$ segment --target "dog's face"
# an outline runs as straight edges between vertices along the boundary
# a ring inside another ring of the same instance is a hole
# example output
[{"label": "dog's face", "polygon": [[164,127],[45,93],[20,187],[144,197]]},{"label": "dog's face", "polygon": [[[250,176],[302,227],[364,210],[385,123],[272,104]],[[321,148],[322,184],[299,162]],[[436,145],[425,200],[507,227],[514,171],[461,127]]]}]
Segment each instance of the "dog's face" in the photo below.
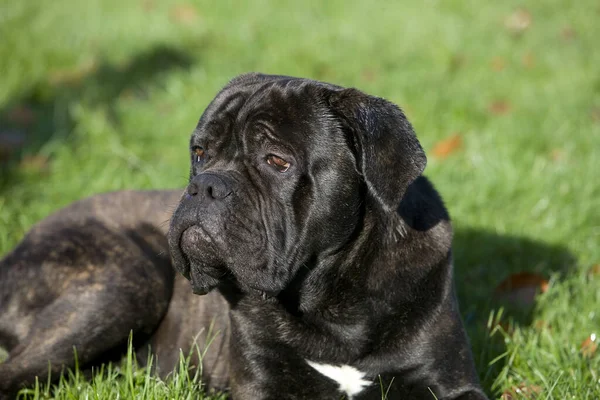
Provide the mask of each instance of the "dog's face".
[{"label": "dog's face", "polygon": [[201,118],[190,141],[191,165],[189,186],[172,218],[169,234],[169,245],[176,268],[191,280],[194,292],[200,294],[207,292],[225,280],[232,281],[243,290],[254,290],[274,294],[284,289],[301,267],[341,250],[361,226],[365,208],[369,203],[383,213],[395,211],[408,184],[420,174],[425,165],[425,156],[402,112],[390,103],[354,90],[303,79],[255,74],[237,77],[218,94]]}]

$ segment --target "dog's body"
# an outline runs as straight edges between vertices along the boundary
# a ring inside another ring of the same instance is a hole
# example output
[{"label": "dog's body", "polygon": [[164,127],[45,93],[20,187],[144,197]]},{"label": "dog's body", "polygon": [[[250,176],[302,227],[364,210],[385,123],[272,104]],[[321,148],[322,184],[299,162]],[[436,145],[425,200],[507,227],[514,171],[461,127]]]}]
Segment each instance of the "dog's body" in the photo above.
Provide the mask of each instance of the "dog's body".
[{"label": "dog's body", "polygon": [[192,347],[195,336],[201,352],[207,340],[213,340],[204,359],[206,383],[224,388],[228,378],[228,346],[229,328],[227,303],[216,292],[206,297],[193,296],[184,278],[174,272],[168,254],[165,233],[171,211],[181,195],[181,191],[126,191],[99,195],[76,203],[52,215],[33,227],[20,244],[0,262],[0,345],[9,351],[9,359],[0,365],[0,398],[10,398],[21,386],[33,383],[36,375],[45,382],[51,360],[54,379],[63,366],[74,366],[74,346],[76,347],[79,364],[83,366],[122,357],[129,334],[133,330],[141,362],[147,361],[147,344],[151,344],[159,372],[163,376],[171,372],[179,360],[179,348],[186,354],[197,355]]},{"label": "dog's body", "polygon": [[[390,399],[486,399],[479,387],[453,289],[450,222],[441,199],[421,173],[427,161],[410,125],[400,110],[388,102],[353,90],[313,81],[287,77],[250,74],[234,79],[209,105],[192,137],[190,183],[173,216],[167,237],[175,267],[190,281],[194,292],[206,296],[192,296],[186,282],[174,277],[165,254],[160,223],[169,216],[153,214],[161,201],[165,210],[177,200],[177,193],[144,193],[128,205],[103,204],[120,215],[132,213],[131,223],[118,225],[99,246],[93,241],[80,247],[93,249],[94,279],[73,278],[76,283],[54,292],[52,299],[85,306],[77,313],[46,314],[27,306],[27,294],[14,294],[14,285],[0,287],[0,310],[16,302],[14,314],[0,312],[0,327],[18,323],[22,332],[6,331],[18,350],[0,369],[0,392],[44,371],[22,367],[30,344],[24,332],[34,329],[19,319],[39,319],[42,331],[58,323],[63,330],[48,330],[57,341],[43,346],[42,356],[66,365],[73,341],[88,363],[125,340],[130,329],[145,334],[160,358],[173,357],[178,347],[188,347],[192,334],[217,316],[216,329],[225,332],[204,369],[214,385],[223,385],[228,378],[234,399],[334,399],[343,396],[356,399],[380,399],[385,392]],[[32,240],[29,236],[0,266],[9,281],[21,279],[18,265],[26,264],[38,276],[62,271],[54,279],[61,282],[80,275],[58,265],[76,258],[73,251],[59,253],[56,262],[40,268],[40,255],[29,255],[37,242],[54,243],[78,239],[70,232]],[[70,221],[63,212],[35,229],[48,233],[63,223],[85,232],[96,224]],[[97,341],[75,341],[92,330]],[[63,329],[70,316],[77,322],[74,329]],[[25,293],[32,280],[22,280]],[[90,292],[100,297],[87,301]],[[147,210],[135,203],[148,202]],[[86,322],[93,317],[93,329]],[[78,270],[85,271],[86,260]]]}]

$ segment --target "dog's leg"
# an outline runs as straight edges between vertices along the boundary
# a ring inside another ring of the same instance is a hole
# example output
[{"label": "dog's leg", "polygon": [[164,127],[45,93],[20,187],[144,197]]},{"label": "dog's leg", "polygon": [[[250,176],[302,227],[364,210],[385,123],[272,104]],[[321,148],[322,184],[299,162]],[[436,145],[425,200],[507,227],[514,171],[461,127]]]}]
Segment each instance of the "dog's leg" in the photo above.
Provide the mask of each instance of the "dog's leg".
[{"label": "dog's leg", "polygon": [[124,319],[123,307],[127,307],[118,296],[109,295],[99,288],[81,286],[62,296],[39,311],[27,337],[23,338],[12,350],[7,361],[0,365],[0,392],[13,393],[23,385],[31,384],[35,376],[44,382],[50,368],[55,379],[63,366],[70,367],[74,365],[74,349],[77,350],[78,361],[83,365],[92,361],[103,352],[122,343],[127,337],[130,330],[137,331],[143,328],[143,320],[131,321]]}]

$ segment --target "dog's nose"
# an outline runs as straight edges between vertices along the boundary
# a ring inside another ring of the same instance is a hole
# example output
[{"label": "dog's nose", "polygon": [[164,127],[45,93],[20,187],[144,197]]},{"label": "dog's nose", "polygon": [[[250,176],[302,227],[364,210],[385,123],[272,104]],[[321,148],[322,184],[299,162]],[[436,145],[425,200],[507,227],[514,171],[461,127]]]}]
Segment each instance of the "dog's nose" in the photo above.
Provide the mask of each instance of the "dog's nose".
[{"label": "dog's nose", "polygon": [[220,177],[216,175],[208,173],[203,173],[194,177],[188,185],[187,192],[190,196],[201,199],[214,200],[221,200],[229,196],[232,192],[231,184]]}]

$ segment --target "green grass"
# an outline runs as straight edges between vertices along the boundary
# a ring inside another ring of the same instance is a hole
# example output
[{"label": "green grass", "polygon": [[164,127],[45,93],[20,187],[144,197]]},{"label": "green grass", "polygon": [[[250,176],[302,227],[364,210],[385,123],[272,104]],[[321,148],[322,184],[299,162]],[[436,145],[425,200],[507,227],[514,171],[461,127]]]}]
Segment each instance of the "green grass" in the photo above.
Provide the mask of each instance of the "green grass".
[{"label": "green grass", "polygon": [[[99,192],[118,189],[183,187],[186,181],[188,136],[203,110],[219,88],[238,72],[255,71],[303,76],[355,87],[394,101],[405,109],[430,157],[427,173],[442,194],[454,220],[456,273],[459,298],[484,386],[493,397],[522,384],[539,386],[541,399],[600,399],[600,351],[587,358],[580,353],[581,342],[592,333],[600,334],[600,276],[587,273],[591,266],[600,263],[600,58],[600,5],[595,1],[521,1],[429,0],[418,2],[277,1],[231,2],[140,0],[73,1],[61,0],[50,2],[0,0],[0,134],[8,131],[25,140],[25,148],[0,168],[0,255],[9,250],[33,223],[73,200]],[[532,308],[510,307],[494,297],[494,288],[506,277],[521,270],[539,273],[550,279],[549,291],[538,296]],[[436,143],[455,134],[462,136],[462,146],[443,160],[432,155]],[[530,25],[520,34],[505,28],[505,20],[520,7],[531,14]],[[158,398],[174,397],[163,393],[164,384],[141,372],[131,373]],[[107,377],[118,372],[106,370],[95,388],[128,397],[125,383],[112,387]],[[64,397],[77,398],[83,377],[58,385]],[[505,114],[489,111],[495,101],[509,106]],[[496,327],[500,319],[508,333]]]},{"label": "green grass", "polygon": [[121,364],[116,366],[111,364],[102,365],[86,374],[82,373],[77,365],[74,370],[63,373],[57,383],[36,381],[34,388],[21,390],[18,397],[33,400],[37,400],[53,398],[57,400],[88,399],[100,400],[109,399],[135,399],[154,400],[171,399],[194,400],[226,400],[226,395],[212,392],[208,393],[203,386],[200,377],[202,372],[198,369],[189,368],[190,355],[180,354],[180,364],[174,373],[161,382],[152,372],[153,358],[149,357],[145,368],[139,367],[129,338],[128,352]]}]

